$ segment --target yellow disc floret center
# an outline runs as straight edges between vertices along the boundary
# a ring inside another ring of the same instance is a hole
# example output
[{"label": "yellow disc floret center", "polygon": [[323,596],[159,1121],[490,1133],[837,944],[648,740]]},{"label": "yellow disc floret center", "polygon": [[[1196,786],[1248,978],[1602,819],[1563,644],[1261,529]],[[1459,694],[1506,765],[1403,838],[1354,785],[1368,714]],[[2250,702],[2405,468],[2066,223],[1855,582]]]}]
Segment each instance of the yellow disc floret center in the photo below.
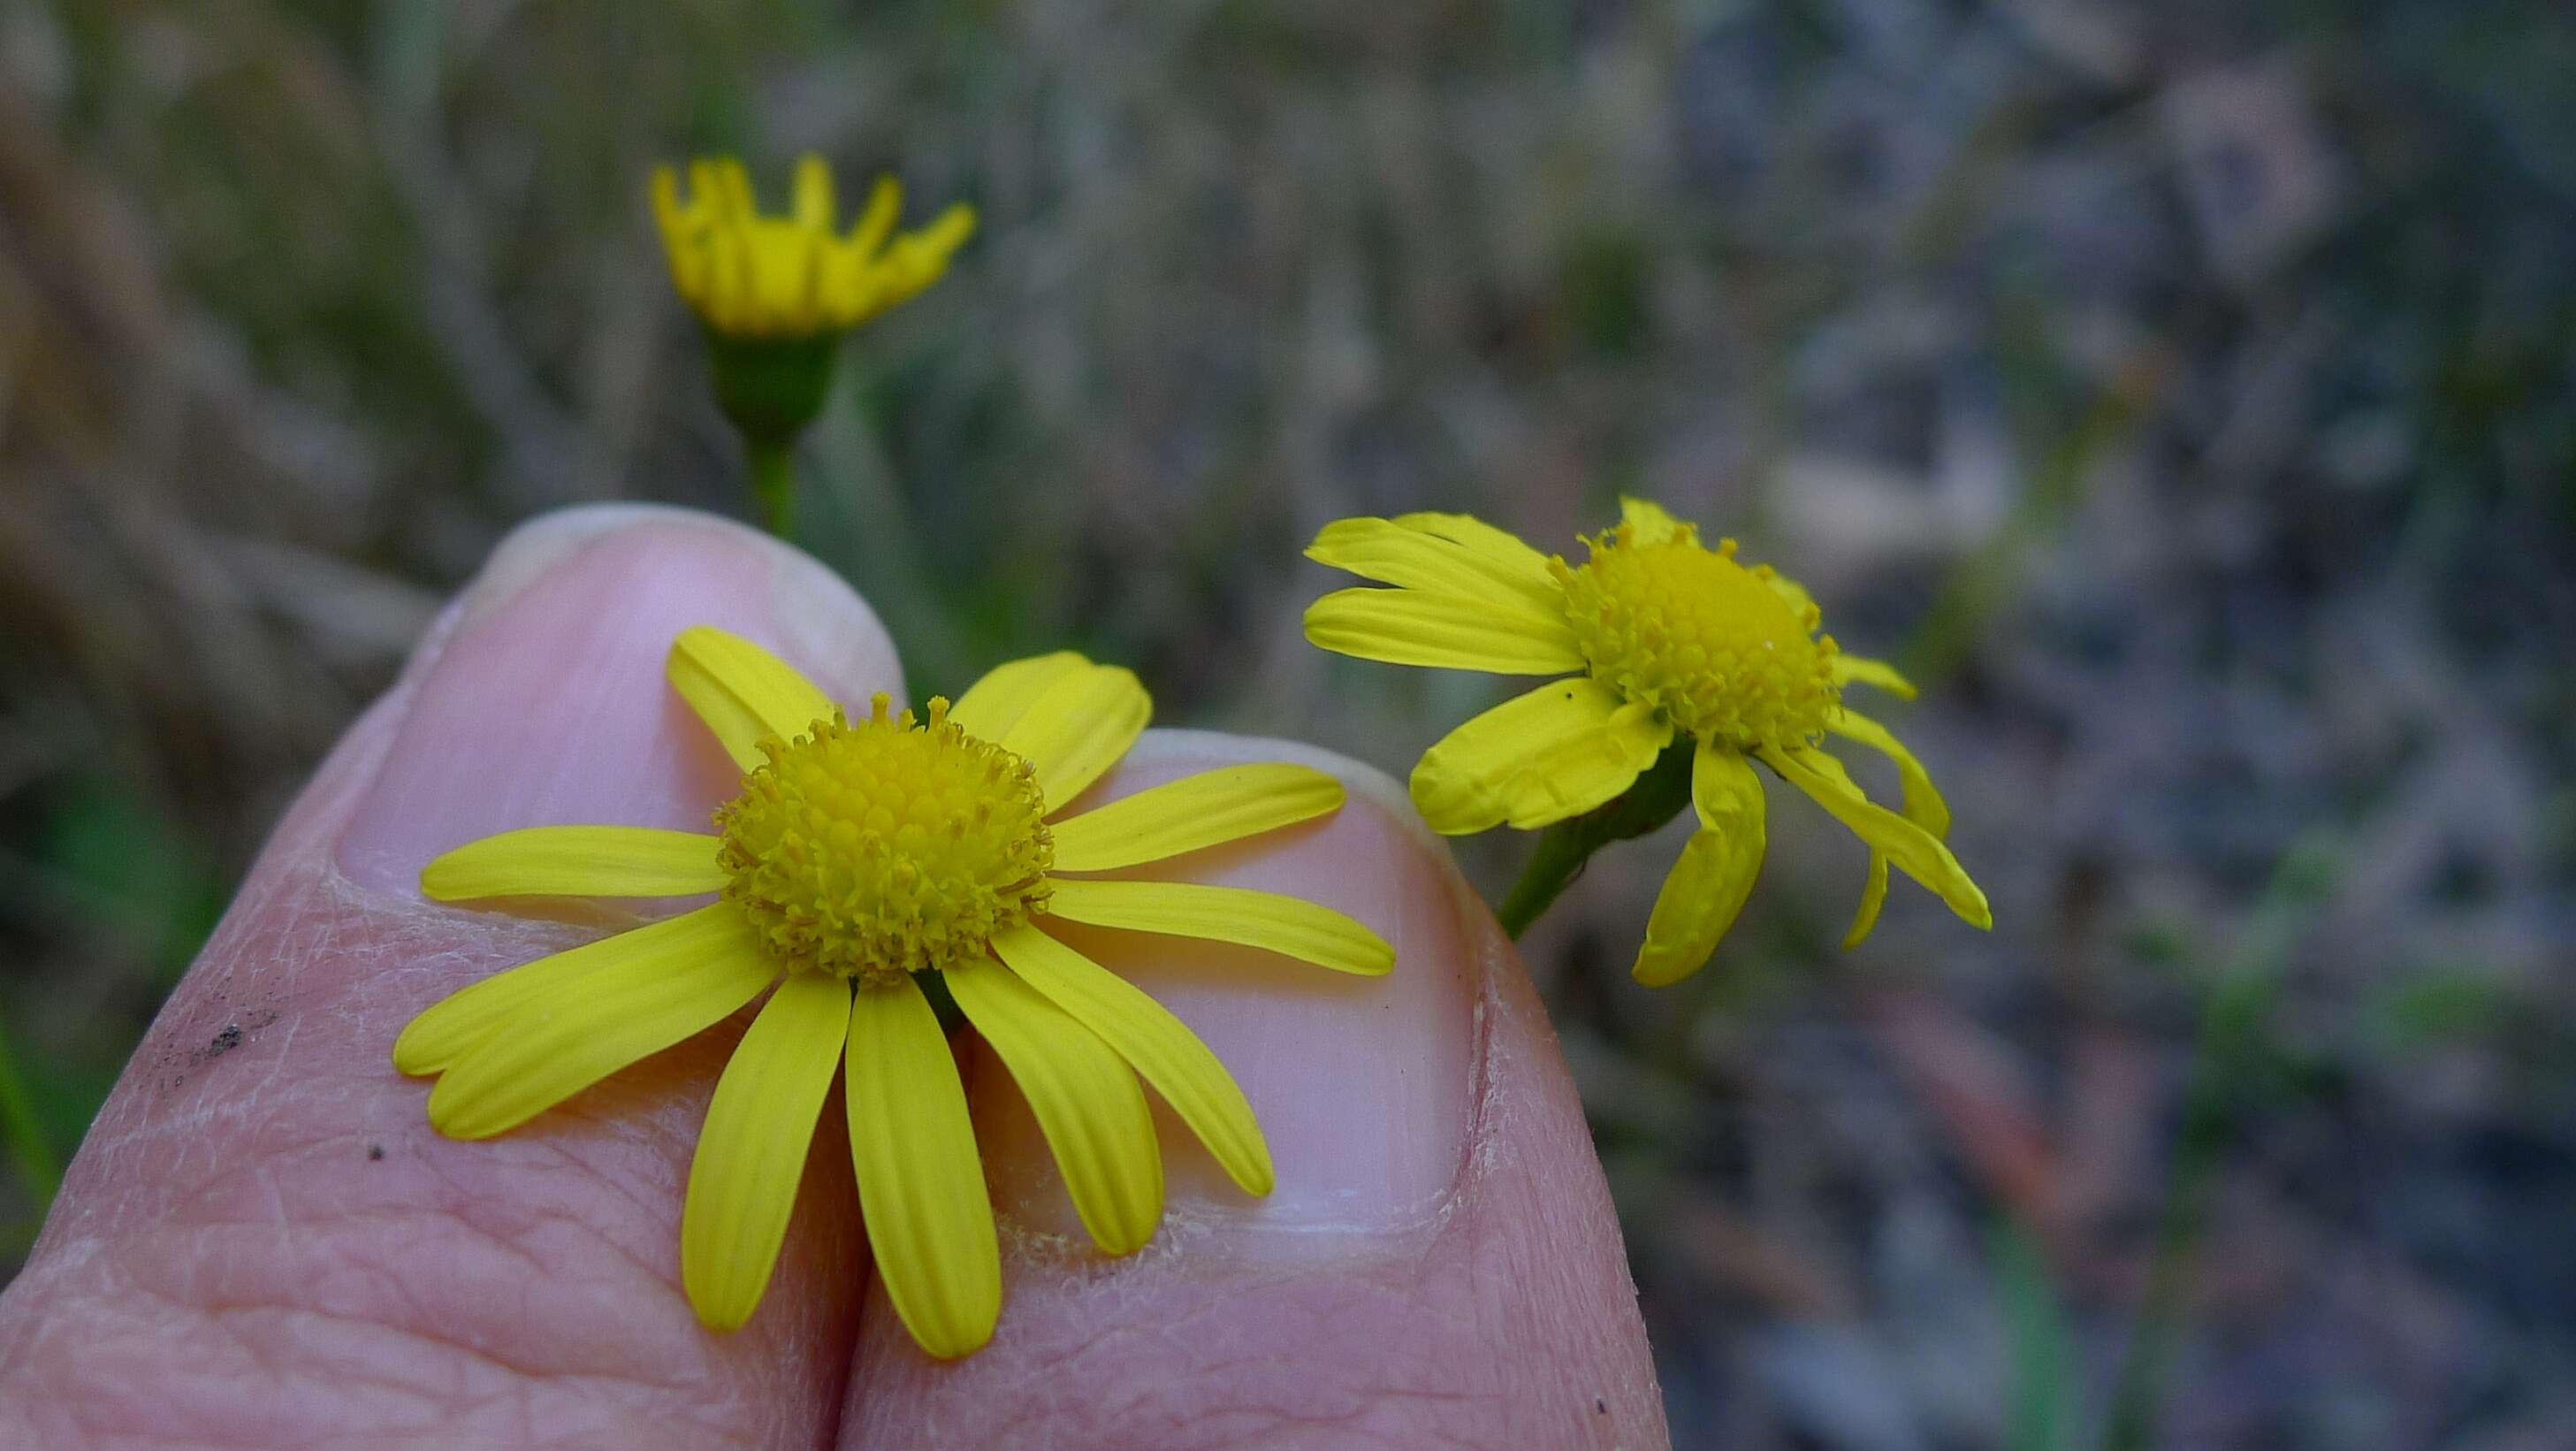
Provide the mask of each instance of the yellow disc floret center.
[{"label": "yellow disc floret center", "polygon": [[1570,621],[1593,675],[1629,699],[1653,706],[1686,733],[1748,749],[1761,745],[1794,746],[1816,737],[1839,697],[1832,670],[1835,642],[1816,634],[1820,621],[1815,606],[1766,567],[1748,568],[1736,562],[1734,540],[1709,550],[1688,525],[1656,543],[1641,542],[1635,528],[1624,524],[1589,540],[1590,560],[1579,568],[1553,562],[1567,593]]},{"label": "yellow disc floret center", "polygon": [[947,701],[935,697],[920,721],[909,711],[889,718],[889,697],[877,695],[868,719],[817,721],[807,736],[761,743],[767,761],[745,776],[742,794],[717,810],[721,863],[732,876],[723,895],[740,907],[775,956],[792,970],[824,972],[873,984],[891,983],[909,971],[944,968],[982,954],[994,934],[1025,919],[1045,902],[1054,843],[1043,821],[1046,806],[1028,761],[966,732],[947,718]]}]

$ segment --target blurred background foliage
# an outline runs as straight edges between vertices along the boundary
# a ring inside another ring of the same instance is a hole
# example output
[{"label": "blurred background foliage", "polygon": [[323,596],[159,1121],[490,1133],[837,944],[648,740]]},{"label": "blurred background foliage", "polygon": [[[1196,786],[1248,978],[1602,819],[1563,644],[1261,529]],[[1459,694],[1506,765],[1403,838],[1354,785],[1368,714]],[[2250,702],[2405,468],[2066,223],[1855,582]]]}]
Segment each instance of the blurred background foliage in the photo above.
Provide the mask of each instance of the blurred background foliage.
[{"label": "blurred background foliage", "polygon": [[[1820,817],[1782,811],[1764,886],[1712,971],[1654,998],[1621,976],[1672,841],[1614,850],[1525,944],[1594,1111],[1681,1443],[1757,1447],[2548,1447],[2576,1423],[2576,978],[2576,346],[2576,13],[2556,1],[1682,0],[894,4],[0,0],[0,1124],[12,1149],[0,1257],[24,1249],[52,1176],[287,797],[501,530],[541,508],[611,496],[749,509],[642,206],[653,162],[727,148],[775,187],[800,149],[983,209],[984,228],[947,283],[860,336],[807,450],[802,542],[854,578],[895,628],[923,691],[1023,650],[1072,642],[1139,667],[1171,721],[1311,738],[1393,771],[1499,686],[1324,657],[1299,640],[1299,609],[1331,581],[1296,551],[1331,516],[1467,508],[1559,548],[1643,491],[1811,583],[1847,646],[1900,658],[1927,688],[1894,718],[1960,805],[1956,845],[1997,902],[1989,938],[1904,887],[1863,951],[1836,953],[1861,849]],[[1508,880],[1525,838],[1461,844],[1487,886]]]}]

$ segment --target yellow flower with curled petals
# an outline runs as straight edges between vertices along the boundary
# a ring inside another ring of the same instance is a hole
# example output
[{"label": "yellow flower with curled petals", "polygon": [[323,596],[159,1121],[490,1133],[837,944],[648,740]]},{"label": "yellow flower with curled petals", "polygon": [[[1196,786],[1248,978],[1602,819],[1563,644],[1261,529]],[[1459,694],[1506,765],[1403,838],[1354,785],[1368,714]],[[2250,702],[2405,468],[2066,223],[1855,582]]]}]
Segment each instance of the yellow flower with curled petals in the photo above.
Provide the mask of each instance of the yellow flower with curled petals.
[{"label": "yellow flower with curled petals", "polygon": [[977,223],[972,207],[955,203],[920,230],[897,235],[902,188],[892,177],[880,177],[867,204],[846,234],[836,231],[832,175],[822,158],[807,154],[796,168],[791,208],[784,216],[760,213],[744,166],[729,157],[692,162],[686,196],[672,167],[656,168],[650,192],[675,288],[704,325],[716,401],[742,438],[751,484],[771,533],[787,536],[795,485],[791,449],[825,404],[841,334],[918,295],[940,278]]},{"label": "yellow flower with curled petals", "polygon": [[766,998],[721,1074],[692,1161],[679,1240],[682,1285],[700,1320],[719,1331],[743,1325],[770,1282],[823,1101],[840,1071],[863,1220],[888,1297],[918,1344],[937,1357],[970,1354],[992,1336],[1002,1302],[996,1233],[965,1096],[934,999],[950,999],[1021,1086],[1092,1240],[1110,1255],[1139,1250],[1160,1222],[1164,1174],[1143,1084],[1152,1086],[1247,1194],[1268,1193],[1273,1164],[1248,1102],[1212,1052],[1165,1008],[1049,931],[1070,922],[1244,944],[1351,974],[1388,972],[1393,950],[1362,924],[1309,902],[1261,891],[1110,875],[1334,813],[1345,793],[1331,776],[1294,764],[1245,764],[1189,776],[1074,815],[1063,809],[1118,762],[1147,725],[1151,701],[1132,674],[1065,651],[999,666],[956,700],[896,714],[883,694],[852,719],[785,663],[740,637],[696,627],[674,642],[668,676],[745,774],[708,834],[609,825],[529,827],[457,847],[423,869],[423,893],[438,900],[549,896],[656,897],[719,892],[715,903],[504,972],[458,991],[413,1019],[392,1048],[399,1072],[436,1076],[426,1113],[442,1134],[476,1140],[508,1131],[623,1068]]},{"label": "yellow flower with curled petals", "polygon": [[760,213],[746,171],[737,159],[702,159],[691,164],[686,198],[672,167],[655,170],[651,193],[674,284],[681,296],[712,332],[731,339],[799,340],[846,331],[921,293],[944,274],[951,255],[974,232],[975,212],[963,203],[952,205],[921,230],[896,235],[903,194],[895,178],[882,176],[846,235],[836,231],[833,181],[827,163],[810,153],[797,163],[791,208],[784,216]]},{"label": "yellow flower with curled petals", "polygon": [[[1612,805],[1677,742],[1690,746],[1688,796],[1699,823],[1658,895],[1632,972],[1648,986],[1673,983],[1703,966],[1745,902],[1765,852],[1765,795],[1750,763],[1758,761],[1814,800],[1871,848],[1868,882],[1845,946],[1856,945],[1875,927],[1891,862],[1980,929],[1992,925],[1987,900],[1944,843],[1950,813],[1919,761],[1882,725],[1843,703],[1845,687],[1864,683],[1910,699],[1913,690],[1889,664],[1842,654],[1806,590],[1767,567],[1739,564],[1733,539],[1707,548],[1695,528],[1645,500],[1624,499],[1621,523],[1587,540],[1588,560],[1576,566],[1468,516],[1429,513],[1339,520],[1322,530],[1307,556],[1393,588],[1354,587],[1323,596],[1305,612],[1306,638],[1325,650],[1392,663],[1526,675],[1573,673],[1474,717],[1429,748],[1411,775],[1411,797],[1430,826],[1444,834],[1553,827]],[[1873,804],[1822,742],[1833,735],[1889,756],[1902,781],[1901,813]]]}]

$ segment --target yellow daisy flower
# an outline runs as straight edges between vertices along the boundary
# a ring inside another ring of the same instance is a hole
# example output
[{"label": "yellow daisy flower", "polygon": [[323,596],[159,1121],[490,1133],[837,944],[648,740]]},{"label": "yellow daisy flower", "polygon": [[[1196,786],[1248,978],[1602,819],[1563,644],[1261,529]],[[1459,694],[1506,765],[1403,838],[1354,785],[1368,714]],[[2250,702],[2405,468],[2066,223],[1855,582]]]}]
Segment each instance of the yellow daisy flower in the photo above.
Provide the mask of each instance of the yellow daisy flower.
[{"label": "yellow daisy flower", "polygon": [[[1699,823],[1656,900],[1633,972],[1646,985],[1671,984],[1702,967],[1746,899],[1765,852],[1764,794],[1749,762],[1757,760],[1813,799],[1871,847],[1869,878],[1847,947],[1874,928],[1891,862],[1980,929],[1992,925],[1988,902],[1943,842],[1950,814],[1918,760],[1881,725],[1842,703],[1844,687],[1864,683],[1910,699],[1913,690],[1889,664],[1842,654],[1806,590],[1767,567],[1738,564],[1733,539],[1707,549],[1694,528],[1647,501],[1623,499],[1621,523],[1587,540],[1588,562],[1575,567],[1473,517],[1430,513],[1340,520],[1324,528],[1307,552],[1311,559],[1394,587],[1337,590],[1306,611],[1306,638],[1326,650],[1393,663],[1527,675],[1572,673],[1473,718],[1428,749],[1410,777],[1411,797],[1430,826],[1445,834],[1545,827],[1584,815],[1617,799],[1680,737],[1693,741],[1689,795]],[[1835,735],[1888,755],[1902,779],[1902,815],[1871,803],[1821,741]]]},{"label": "yellow daisy flower", "polygon": [[1393,950],[1359,922],[1302,900],[1247,889],[1101,876],[1334,813],[1345,795],[1335,779],[1301,765],[1255,764],[1205,771],[1066,818],[1061,811],[1120,760],[1147,724],[1151,701],[1132,673],[1065,651],[999,666],[958,699],[891,716],[885,694],[853,720],[793,669],[747,640],[697,627],[674,642],[668,677],[746,774],[709,834],[620,826],[543,826],[504,833],[450,851],[423,869],[423,892],[436,900],[545,896],[659,897],[718,892],[716,903],[522,966],[464,988],[411,1021],[392,1049],[399,1072],[438,1076],[426,1112],[442,1134],[474,1140],[506,1132],[624,1067],[708,1028],[768,994],[719,1079],[692,1164],[681,1229],[681,1281],[700,1320],[720,1331],[745,1323],[770,1281],[823,1100],[839,1066],[865,1227],[890,1301],[916,1340],[933,1356],[960,1357],[987,1343],[1001,1308],[996,1232],[962,1085],[929,990],[941,987],[1024,1090],[1091,1238],[1113,1256],[1141,1248],[1162,1214],[1163,1172],[1141,1075],[1247,1194],[1267,1194],[1273,1166],[1247,1100],[1211,1051],[1168,1011],[1046,930],[1057,921],[1246,944],[1356,975],[1388,972]]},{"label": "yellow daisy flower", "polygon": [[830,169],[820,157],[808,154],[797,163],[790,213],[782,216],[759,213],[747,173],[734,158],[692,162],[685,203],[673,168],[659,167],[652,178],[653,201],[676,290],[711,330],[732,339],[802,339],[849,330],[922,292],[944,275],[950,256],[974,231],[975,212],[964,204],[951,205],[924,229],[896,236],[902,189],[893,177],[882,177],[846,236],[834,232],[834,192]]}]

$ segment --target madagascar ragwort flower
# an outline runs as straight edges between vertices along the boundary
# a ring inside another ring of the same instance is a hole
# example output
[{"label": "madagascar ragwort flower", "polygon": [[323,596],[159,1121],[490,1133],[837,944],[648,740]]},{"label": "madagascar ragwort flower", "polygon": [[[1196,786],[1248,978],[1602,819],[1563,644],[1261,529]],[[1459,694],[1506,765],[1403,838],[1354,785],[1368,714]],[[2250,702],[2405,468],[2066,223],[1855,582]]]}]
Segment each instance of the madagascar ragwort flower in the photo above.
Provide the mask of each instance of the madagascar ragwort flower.
[{"label": "madagascar ragwort flower", "polygon": [[[1921,764],[1884,726],[1842,703],[1845,686],[1865,683],[1910,698],[1913,689],[1886,663],[1841,653],[1806,590],[1767,567],[1739,564],[1733,539],[1712,548],[1657,505],[1628,498],[1620,524],[1587,539],[1588,561],[1574,566],[1470,516],[1427,513],[1334,521],[1317,536],[1308,557],[1394,588],[1347,588],[1319,598],[1304,615],[1307,639],[1326,650],[1393,663],[1526,675],[1572,673],[1474,717],[1427,750],[1410,777],[1411,797],[1430,826],[1445,834],[1549,827],[1612,802],[1680,736],[1694,742],[1690,793],[1698,824],[1657,897],[1633,971],[1647,985],[1667,985],[1700,969],[1744,903],[1765,853],[1765,803],[1754,760],[1804,792],[1870,846],[1869,879],[1846,945],[1857,944],[1876,924],[1891,862],[1980,929],[1992,924],[1987,901],[1943,842],[1950,813]],[[1902,781],[1902,815],[1872,803],[1821,742],[1836,735],[1889,756]]]},{"label": "madagascar ragwort flower", "polygon": [[1153,999],[1048,932],[1057,921],[1247,944],[1348,973],[1385,973],[1393,950],[1360,923],[1309,902],[1242,888],[1102,876],[1334,813],[1345,794],[1333,777],[1295,764],[1247,764],[1191,775],[1067,817],[1062,810],[1121,759],[1146,725],[1151,701],[1133,674],[1065,651],[999,666],[958,699],[892,715],[885,694],[852,719],[790,667],[750,642],[707,627],[682,633],[669,656],[669,680],[743,771],[740,793],[716,811],[714,835],[623,826],[537,826],[482,839],[440,856],[422,871],[424,894],[442,900],[568,895],[641,898],[720,892],[715,903],[516,968],[464,988],[416,1017],[392,1049],[400,1072],[439,1076],[426,1107],[435,1128],[461,1140],[495,1136],[768,995],[721,1075],[697,1144],[683,1210],[679,1264],[686,1293],[704,1324],[738,1328],[758,1305],[772,1274],[823,1100],[841,1070],[856,1181],[876,1266],[901,1321],[932,1355],[963,1356],[990,1339],[1001,1304],[996,1232],[961,1082],[925,979],[934,978],[1023,1089],[1092,1239],[1110,1255],[1140,1249],[1161,1218],[1163,1171],[1141,1076],[1248,1194],[1268,1193],[1273,1166],[1248,1102],[1207,1046]]}]

